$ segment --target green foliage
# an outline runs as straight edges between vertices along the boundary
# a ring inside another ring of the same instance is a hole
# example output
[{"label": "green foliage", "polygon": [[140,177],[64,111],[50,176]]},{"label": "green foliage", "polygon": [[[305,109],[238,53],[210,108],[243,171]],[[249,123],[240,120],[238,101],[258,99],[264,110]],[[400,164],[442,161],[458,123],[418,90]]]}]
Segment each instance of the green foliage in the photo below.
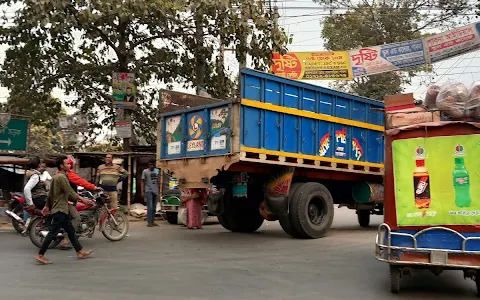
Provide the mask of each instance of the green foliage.
[{"label": "green foliage", "polygon": [[122,146],[117,139],[108,139],[105,141],[99,142],[88,145],[83,149],[82,150],[86,152],[118,152],[122,150]]},{"label": "green foliage", "polygon": [[[150,0],[146,1],[128,0],[105,0],[99,1],[77,0],[0,0],[0,4],[14,5],[24,3],[9,25],[0,26],[0,44],[8,44],[7,54],[0,73],[0,83],[12,90],[11,107],[24,107],[31,109],[33,104],[40,103],[35,109],[44,109],[53,114],[45,95],[49,95],[54,88],[60,88],[70,95],[76,95],[75,99],[67,104],[77,108],[91,119],[90,133],[103,126],[113,126],[114,112],[111,106],[111,75],[112,71],[131,72],[136,73],[137,97],[140,103],[138,111],[133,114],[135,132],[153,143],[159,88],[171,87],[174,82],[189,87],[199,84],[214,97],[226,98],[235,92],[235,82],[224,69],[218,57],[219,41],[227,48],[235,46],[236,59],[243,61],[247,55],[252,58],[254,66],[259,69],[267,69],[272,51],[285,51],[286,35],[274,26],[271,12],[263,7],[262,1],[252,0],[191,0]],[[204,78],[197,78],[198,68],[203,69]],[[153,81],[161,84],[150,85]]]},{"label": "green foliage", "polygon": [[29,155],[37,155],[43,157],[54,155],[60,153],[65,153],[75,151],[77,150],[77,146],[78,144],[76,139],[62,132],[59,132],[54,129],[50,128],[46,126],[37,125],[33,125],[30,127],[29,144]]},{"label": "green foliage", "polygon": [[[432,0],[393,0],[373,1],[327,0],[317,0],[318,3],[333,10],[341,8],[346,10],[328,16],[323,23],[322,35],[324,39],[326,50],[347,50],[398,42],[421,38],[425,36],[424,29],[441,28],[446,24],[452,26],[455,19],[458,15],[464,13],[470,9],[467,0],[436,1]],[[333,84],[336,87],[363,96],[375,99],[382,100],[384,96],[402,92],[405,85],[410,83],[412,77],[421,71],[427,72],[431,71],[431,67],[422,67],[376,75],[365,78],[359,78],[349,83],[342,82]]]}]

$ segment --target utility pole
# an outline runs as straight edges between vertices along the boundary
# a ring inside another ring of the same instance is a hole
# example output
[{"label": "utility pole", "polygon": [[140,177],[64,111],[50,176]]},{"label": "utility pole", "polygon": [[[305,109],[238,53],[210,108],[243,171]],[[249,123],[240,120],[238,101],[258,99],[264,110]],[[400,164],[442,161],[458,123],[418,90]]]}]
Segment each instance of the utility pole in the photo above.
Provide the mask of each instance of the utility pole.
[{"label": "utility pole", "polygon": [[222,35],[220,35],[220,43],[218,61],[218,70],[219,76],[221,79],[222,80],[221,84],[222,88],[224,86],[223,77],[224,79],[225,69],[225,44],[224,39]]},{"label": "utility pole", "polygon": [[196,94],[199,95],[204,87],[205,79],[205,72],[204,68],[205,58],[203,46],[204,38],[203,15],[201,7],[201,4],[199,4],[195,12],[195,24],[196,28],[195,37],[196,44],[195,59],[195,64],[196,86]]},{"label": "utility pole", "polygon": [[[240,26],[242,30],[242,34],[244,34],[241,36],[240,45],[241,47],[245,47],[247,43],[247,35],[243,33],[246,33],[248,25],[248,20],[245,20],[244,17],[243,11],[240,11],[241,15],[241,21]],[[245,55],[241,61],[239,61],[239,75],[241,70],[241,69],[246,68],[247,64],[247,55],[245,52]],[[241,8],[242,10],[245,9],[243,6]]]}]

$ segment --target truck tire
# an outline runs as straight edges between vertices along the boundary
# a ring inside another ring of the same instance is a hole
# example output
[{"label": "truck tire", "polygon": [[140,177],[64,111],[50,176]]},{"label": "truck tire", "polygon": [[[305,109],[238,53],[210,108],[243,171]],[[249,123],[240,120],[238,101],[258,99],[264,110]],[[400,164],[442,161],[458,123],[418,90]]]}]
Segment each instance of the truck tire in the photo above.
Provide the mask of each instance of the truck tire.
[{"label": "truck tire", "polygon": [[323,237],[331,227],[334,215],[334,205],[332,196],[326,187],[320,183],[310,182],[301,185],[290,201],[290,220],[294,234],[301,238],[315,239]]},{"label": "truck tire", "polygon": [[244,232],[249,233],[254,232],[260,228],[264,221],[264,219],[259,210],[259,202],[254,199],[249,199],[233,197],[231,190],[227,190],[224,197],[224,212],[217,217],[220,223],[224,228],[233,232]]},{"label": "truck tire", "polygon": [[364,210],[358,210],[357,213],[358,222],[360,226],[365,228],[369,227],[370,219],[370,211]]},{"label": "truck tire", "polygon": [[[290,218],[290,214],[286,214],[288,215],[279,216],[279,221],[281,226],[285,233],[295,238],[299,238],[298,233],[294,231],[292,227]],[[304,183],[292,183],[289,192],[288,199],[289,203],[294,196],[294,195],[298,190],[298,188]]]}]

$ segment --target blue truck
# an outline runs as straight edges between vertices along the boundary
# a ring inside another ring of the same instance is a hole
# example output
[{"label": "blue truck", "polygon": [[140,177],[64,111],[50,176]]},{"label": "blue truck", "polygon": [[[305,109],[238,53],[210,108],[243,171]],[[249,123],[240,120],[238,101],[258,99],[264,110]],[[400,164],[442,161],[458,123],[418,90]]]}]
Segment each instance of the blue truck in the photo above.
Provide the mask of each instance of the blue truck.
[{"label": "blue truck", "polygon": [[371,214],[383,214],[384,131],[384,106],[381,102],[249,69],[243,69],[240,73],[240,90],[238,98],[228,100],[214,99],[166,91],[161,92],[165,110],[160,115],[157,132],[157,166],[177,178],[180,188],[209,188],[213,186],[221,193],[221,197],[208,197],[207,205],[210,213],[217,216],[223,228],[235,232],[255,232],[265,220],[273,221],[278,220],[286,233],[296,238],[319,238],[324,236],[331,226],[334,214],[334,204],[356,210],[359,223],[363,228],[369,226]]}]

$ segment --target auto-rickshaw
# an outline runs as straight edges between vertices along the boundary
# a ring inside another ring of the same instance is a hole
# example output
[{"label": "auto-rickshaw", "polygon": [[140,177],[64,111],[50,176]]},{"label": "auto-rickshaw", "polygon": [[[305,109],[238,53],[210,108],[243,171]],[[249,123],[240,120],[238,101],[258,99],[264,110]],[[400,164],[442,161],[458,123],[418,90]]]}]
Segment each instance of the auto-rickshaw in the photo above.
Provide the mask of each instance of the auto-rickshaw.
[{"label": "auto-rickshaw", "polygon": [[460,270],[464,272],[464,276],[475,281],[478,292],[480,284],[480,124],[464,122],[436,122],[412,125],[385,131],[385,176],[384,223],[379,226],[376,242],[376,259],[386,262],[390,265],[391,293],[400,293],[401,279],[406,275],[411,275],[413,269],[429,269],[437,276],[445,270]]}]

